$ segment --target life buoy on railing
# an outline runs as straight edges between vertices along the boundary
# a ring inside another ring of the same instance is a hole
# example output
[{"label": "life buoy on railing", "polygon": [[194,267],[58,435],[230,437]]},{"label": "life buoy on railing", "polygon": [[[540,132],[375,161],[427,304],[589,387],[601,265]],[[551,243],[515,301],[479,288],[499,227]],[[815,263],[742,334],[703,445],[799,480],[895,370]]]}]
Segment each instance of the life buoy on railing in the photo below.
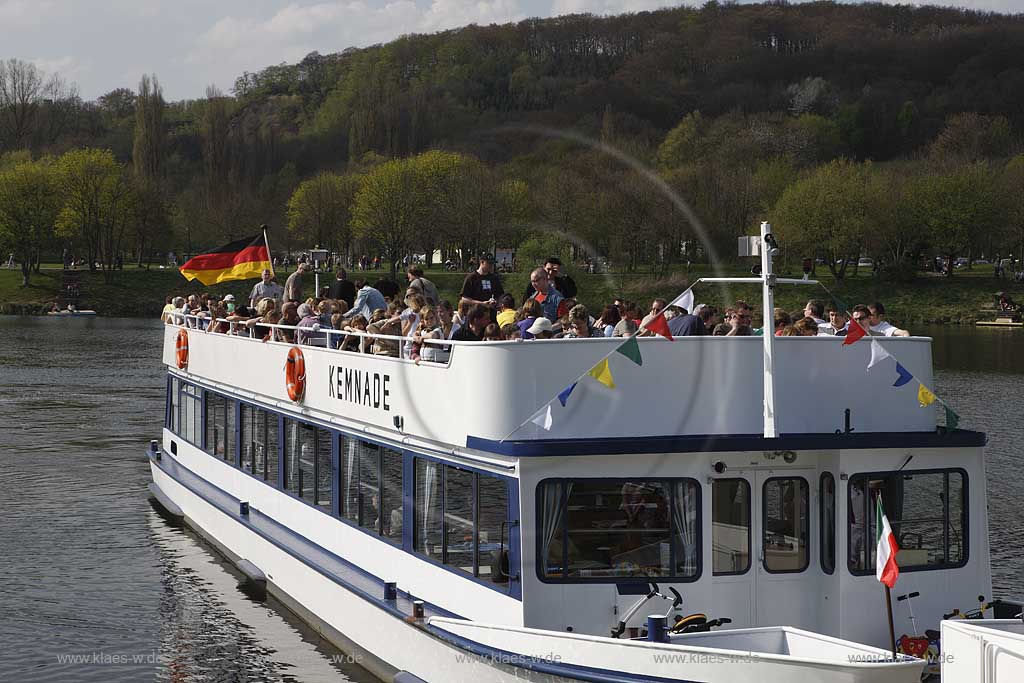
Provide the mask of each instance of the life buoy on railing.
[{"label": "life buoy on railing", "polygon": [[301,350],[297,347],[293,347],[289,350],[285,366],[286,383],[287,392],[290,399],[295,402],[301,401],[304,395],[306,376],[304,357]]},{"label": "life buoy on railing", "polygon": [[177,367],[180,369],[186,369],[188,364],[189,349],[188,338],[188,334],[186,329],[183,328],[178,331],[176,339],[176,355]]}]

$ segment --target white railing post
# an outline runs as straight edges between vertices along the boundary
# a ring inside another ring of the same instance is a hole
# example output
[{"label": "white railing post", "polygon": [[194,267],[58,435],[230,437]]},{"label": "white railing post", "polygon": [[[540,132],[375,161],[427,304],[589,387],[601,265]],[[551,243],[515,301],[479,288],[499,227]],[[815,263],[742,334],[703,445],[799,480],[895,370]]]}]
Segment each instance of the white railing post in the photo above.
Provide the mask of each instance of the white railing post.
[{"label": "white railing post", "polygon": [[763,288],[763,348],[764,438],[774,438],[778,436],[775,411],[774,356],[774,293],[775,279],[772,267],[772,257],[777,251],[774,238],[771,234],[771,225],[767,222],[761,222],[761,261]]}]

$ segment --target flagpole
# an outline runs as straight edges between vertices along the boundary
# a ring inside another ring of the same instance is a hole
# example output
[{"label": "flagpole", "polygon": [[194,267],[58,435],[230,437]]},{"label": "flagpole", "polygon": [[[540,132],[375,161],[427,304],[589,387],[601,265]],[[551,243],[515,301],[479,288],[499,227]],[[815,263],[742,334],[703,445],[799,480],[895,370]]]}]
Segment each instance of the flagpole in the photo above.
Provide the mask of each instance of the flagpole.
[{"label": "flagpole", "polygon": [[271,256],[269,245],[269,241],[267,237],[267,233],[268,227],[265,223],[260,226],[264,239],[265,245],[267,249],[268,261],[270,264],[270,270],[272,275],[276,275],[273,264],[273,260]]},{"label": "flagpole", "polygon": [[885,587],[885,591],[890,641],[890,645],[893,656],[893,661],[897,660],[896,640],[895,642],[893,615],[891,600],[891,592],[888,585],[883,584]]}]

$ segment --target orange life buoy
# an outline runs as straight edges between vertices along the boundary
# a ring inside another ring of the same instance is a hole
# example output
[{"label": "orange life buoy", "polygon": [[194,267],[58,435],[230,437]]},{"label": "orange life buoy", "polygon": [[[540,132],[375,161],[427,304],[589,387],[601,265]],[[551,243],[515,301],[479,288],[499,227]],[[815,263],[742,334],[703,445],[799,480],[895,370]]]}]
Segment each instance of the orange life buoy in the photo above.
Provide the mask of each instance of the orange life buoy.
[{"label": "orange life buoy", "polygon": [[186,329],[179,329],[176,340],[176,355],[177,365],[179,369],[183,369],[187,368],[189,351],[188,340],[188,334]]},{"label": "orange life buoy", "polygon": [[289,350],[285,367],[286,379],[286,386],[288,395],[291,400],[297,402],[301,401],[304,395],[306,376],[304,357],[301,350],[297,347],[293,347]]}]

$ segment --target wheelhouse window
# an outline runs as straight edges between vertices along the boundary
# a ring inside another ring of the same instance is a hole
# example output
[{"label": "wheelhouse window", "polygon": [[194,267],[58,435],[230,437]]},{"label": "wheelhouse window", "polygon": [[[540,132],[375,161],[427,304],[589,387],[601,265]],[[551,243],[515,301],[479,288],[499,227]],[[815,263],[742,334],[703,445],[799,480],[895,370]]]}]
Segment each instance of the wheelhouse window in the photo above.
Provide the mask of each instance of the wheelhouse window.
[{"label": "wheelhouse window", "polygon": [[286,418],[285,422],[284,479],[285,489],[309,503],[330,511],[332,494],[331,433],[327,430]]},{"label": "wheelhouse window", "polygon": [[241,410],[240,441],[241,445],[241,468],[274,486],[277,486],[278,456],[278,421],[277,416],[264,410],[242,403]]},{"label": "wheelhouse window", "polygon": [[875,570],[876,500],[881,495],[884,509],[900,548],[895,560],[901,570],[941,569],[962,566],[968,559],[967,512],[968,508],[966,476],[962,470],[931,470],[862,474],[850,476],[848,490],[849,504],[848,565],[852,574],[873,574]]},{"label": "wheelhouse window", "polygon": [[235,435],[235,402],[221,395],[210,392],[205,392],[206,401],[205,405],[206,445],[205,449],[208,453],[233,464],[235,463],[234,439]]},{"label": "wheelhouse window", "polygon": [[751,490],[748,482],[740,477],[727,479],[714,479],[712,486],[712,524],[713,570],[714,575],[725,575],[742,574],[748,571],[750,566],[751,530]]},{"label": "wheelhouse window", "polygon": [[400,452],[372,443],[342,435],[339,437],[339,516],[397,545],[402,541],[402,522],[403,458]]},{"label": "wheelhouse window", "polygon": [[820,558],[822,571],[827,574],[832,575],[835,569],[836,519],[836,500],[835,479],[831,473],[825,472],[820,477],[819,488],[820,492],[819,499]]},{"label": "wheelhouse window", "polygon": [[700,573],[700,486],[694,479],[576,479],[542,481],[538,487],[538,554],[541,578],[551,581],[604,581],[633,577],[658,577],[686,581],[696,580]]},{"label": "wheelhouse window", "polygon": [[809,563],[809,501],[807,481],[801,477],[775,477],[765,481],[763,491],[763,563],[766,571],[774,573],[791,573],[804,571]]},{"label": "wheelhouse window", "polygon": [[498,583],[507,583],[508,486],[504,480],[489,475],[417,458],[414,465],[415,480],[414,493],[414,550],[454,569]]}]

